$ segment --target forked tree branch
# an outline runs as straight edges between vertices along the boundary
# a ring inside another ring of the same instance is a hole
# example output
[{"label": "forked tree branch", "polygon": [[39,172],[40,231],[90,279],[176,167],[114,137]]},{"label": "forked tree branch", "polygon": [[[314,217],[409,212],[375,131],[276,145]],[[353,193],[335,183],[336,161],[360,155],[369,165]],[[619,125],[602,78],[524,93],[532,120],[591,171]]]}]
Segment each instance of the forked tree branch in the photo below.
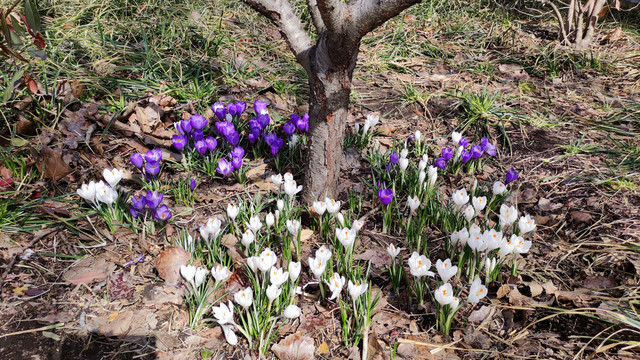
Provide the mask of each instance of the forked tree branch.
[{"label": "forked tree branch", "polygon": [[352,11],[352,23],[355,28],[357,34],[361,38],[368,33],[388,20],[398,15],[404,10],[416,4],[421,2],[421,0],[350,0],[349,7]]},{"label": "forked tree branch", "polygon": [[271,20],[281,33],[299,62],[305,70],[310,71],[308,53],[313,45],[313,41],[305,31],[300,19],[296,15],[291,5],[288,0],[241,0],[261,14]]},{"label": "forked tree branch", "polygon": [[312,20],[316,29],[317,34],[321,34],[326,31],[326,27],[319,12],[317,4],[317,0],[306,0],[308,10],[312,18]]},{"label": "forked tree branch", "polygon": [[316,0],[317,8],[322,19],[329,32],[336,34],[342,34],[344,29],[343,28],[343,16],[346,9],[346,5],[343,1],[339,0]]}]

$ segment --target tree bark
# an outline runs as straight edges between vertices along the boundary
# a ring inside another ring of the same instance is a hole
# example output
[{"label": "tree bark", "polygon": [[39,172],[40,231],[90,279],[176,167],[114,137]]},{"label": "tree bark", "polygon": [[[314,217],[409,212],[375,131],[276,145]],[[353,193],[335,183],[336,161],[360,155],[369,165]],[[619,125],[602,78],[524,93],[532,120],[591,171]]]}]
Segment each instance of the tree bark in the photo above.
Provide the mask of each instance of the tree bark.
[{"label": "tree bark", "polygon": [[311,71],[309,73],[310,101],[309,117],[310,121],[309,138],[305,168],[305,189],[303,193],[303,201],[307,203],[326,197],[335,198],[337,194],[342,158],[342,148],[343,136],[348,116],[352,77],[356,62],[359,49],[359,44],[348,54],[346,63],[336,63],[329,53],[326,36],[322,35],[309,54]]}]

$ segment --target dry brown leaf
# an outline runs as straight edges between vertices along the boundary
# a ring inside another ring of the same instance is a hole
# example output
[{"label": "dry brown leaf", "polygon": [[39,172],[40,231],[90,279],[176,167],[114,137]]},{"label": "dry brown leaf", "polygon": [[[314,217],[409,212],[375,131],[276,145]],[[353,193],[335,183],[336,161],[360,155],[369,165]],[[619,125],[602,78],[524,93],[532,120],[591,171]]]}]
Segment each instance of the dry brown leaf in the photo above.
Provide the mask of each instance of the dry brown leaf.
[{"label": "dry brown leaf", "polygon": [[356,260],[362,260],[369,261],[377,268],[381,268],[391,262],[391,259],[387,252],[382,250],[376,249],[367,249],[366,251],[356,256]]},{"label": "dry brown leaf", "polygon": [[160,277],[168,283],[173,284],[178,283],[181,277],[179,272],[182,265],[187,265],[190,258],[191,258],[191,254],[187,252],[179,246],[169,246],[155,259],[154,264]]},{"label": "dry brown leaf", "polygon": [[480,323],[492,314],[495,308],[482,305],[480,309],[474,311],[469,315],[468,320],[469,322],[476,323]]},{"label": "dry brown leaf", "polygon": [[314,354],[315,350],[314,340],[311,337],[303,336],[299,331],[286,337],[277,344],[274,344],[271,349],[280,360],[311,360],[315,358]]},{"label": "dry brown leaf", "polygon": [[95,280],[106,278],[112,274],[116,269],[116,264],[110,261],[103,256],[87,256],[69,268],[63,275],[64,280],[76,285],[81,283],[85,284],[89,284]]},{"label": "dry brown leaf", "polygon": [[329,351],[330,353],[329,347],[326,342],[323,342],[318,348],[318,354],[324,355],[325,354],[329,354]]},{"label": "dry brown leaf", "polygon": [[544,290],[547,294],[554,294],[558,289],[553,283],[550,279],[549,281],[545,282],[542,286]]},{"label": "dry brown leaf", "polygon": [[500,299],[508,295],[510,291],[510,287],[508,284],[504,284],[498,289],[497,294],[497,298]]},{"label": "dry brown leaf", "polygon": [[246,175],[248,181],[253,182],[258,181],[256,180],[261,180],[267,169],[267,165],[268,164],[264,163],[252,168],[248,171]]},{"label": "dry brown leaf", "polygon": [[536,281],[533,281],[529,282],[524,283],[529,286],[531,294],[531,297],[535,297],[541,295],[543,292],[543,286],[537,282]]},{"label": "dry brown leaf", "polygon": [[381,345],[375,332],[371,331],[369,338],[368,345],[367,360],[387,360],[389,359],[387,351]]},{"label": "dry brown leaf", "polygon": [[43,161],[38,168],[44,177],[56,181],[60,180],[71,172],[69,165],[62,160],[62,152],[53,150],[46,146],[43,146],[40,151],[41,156]]}]

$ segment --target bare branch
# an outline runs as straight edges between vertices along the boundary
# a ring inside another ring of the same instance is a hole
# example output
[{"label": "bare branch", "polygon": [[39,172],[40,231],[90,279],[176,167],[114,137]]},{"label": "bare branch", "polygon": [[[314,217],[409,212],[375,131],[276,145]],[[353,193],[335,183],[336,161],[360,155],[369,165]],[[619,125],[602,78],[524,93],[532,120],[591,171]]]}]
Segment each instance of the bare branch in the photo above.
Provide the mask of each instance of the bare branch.
[{"label": "bare branch", "polygon": [[296,15],[291,5],[288,0],[242,0],[248,5],[272,21],[281,33],[299,62],[308,72],[310,69],[308,53],[313,44],[312,40],[306,32],[300,20]]},{"label": "bare branch", "polygon": [[545,5],[549,6],[553,9],[554,13],[557,18],[559,23],[559,27],[563,40],[565,44],[570,44],[565,27],[564,26],[563,18],[560,11],[557,6],[553,3],[547,0],[541,0],[542,5]]},{"label": "bare branch", "polygon": [[320,14],[325,25],[329,31],[335,34],[342,33],[341,29],[343,25],[343,19],[342,17],[344,13],[346,8],[345,3],[340,0],[316,0],[318,10]]},{"label": "bare branch", "polygon": [[413,5],[421,2],[421,0],[351,0],[348,7],[353,10],[352,23],[356,31],[360,38],[368,33],[388,20],[396,16],[406,9]]},{"label": "bare branch", "polygon": [[326,31],[326,27],[319,12],[317,4],[317,0],[308,0],[306,1],[308,10],[311,15],[314,25],[318,34],[321,34]]}]

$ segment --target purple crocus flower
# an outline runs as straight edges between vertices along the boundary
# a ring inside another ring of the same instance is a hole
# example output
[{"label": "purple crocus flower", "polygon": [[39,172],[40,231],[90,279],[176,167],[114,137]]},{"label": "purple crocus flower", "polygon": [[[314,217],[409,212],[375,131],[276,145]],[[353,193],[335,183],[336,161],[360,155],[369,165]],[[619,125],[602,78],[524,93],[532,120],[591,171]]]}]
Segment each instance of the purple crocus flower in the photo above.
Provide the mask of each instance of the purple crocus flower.
[{"label": "purple crocus flower", "polygon": [[196,185],[196,181],[195,179],[191,179],[190,182],[190,190],[193,192],[197,184]]},{"label": "purple crocus flower", "polygon": [[300,120],[296,123],[296,126],[299,132],[304,133],[308,132],[309,126],[309,117],[308,113],[305,113],[302,118],[298,119]]},{"label": "purple crocus flower", "polygon": [[210,152],[212,152],[216,149],[217,145],[217,140],[214,138],[210,136],[206,138],[205,141],[207,148]]},{"label": "purple crocus flower", "polygon": [[238,132],[234,130],[234,131],[230,133],[225,136],[225,140],[230,144],[234,146],[236,146],[239,142],[239,134]]},{"label": "purple crocus flower", "polygon": [[257,137],[252,133],[251,133],[248,135],[248,139],[251,144],[254,145],[256,141]]},{"label": "purple crocus flower", "polygon": [[464,147],[462,148],[466,148],[469,144],[468,140],[463,136],[459,139],[458,145]]},{"label": "purple crocus flower", "polygon": [[389,157],[389,160],[391,164],[397,164],[399,160],[399,155],[398,153],[394,151]]},{"label": "purple crocus flower", "polygon": [[145,166],[145,172],[148,178],[149,177],[156,177],[160,171],[160,162],[147,162]]},{"label": "purple crocus flower", "polygon": [[163,199],[163,194],[156,191],[152,191],[148,190],[145,197],[145,201],[147,206],[152,209],[156,209]]},{"label": "purple crocus flower", "polygon": [[208,148],[206,142],[202,140],[195,142],[195,147],[199,154],[204,157],[206,154],[208,150]]},{"label": "purple crocus flower", "polygon": [[241,168],[243,163],[242,157],[232,157],[232,159],[231,163],[234,169],[236,170]]},{"label": "purple crocus flower", "polygon": [[165,221],[169,220],[172,216],[172,214],[167,205],[163,204],[156,209],[154,213],[154,218],[157,220],[161,221]]},{"label": "purple crocus flower", "polygon": [[131,215],[135,220],[139,214],[139,212],[132,207],[131,208],[130,206],[129,211]]},{"label": "purple crocus flower", "polygon": [[276,139],[270,147],[271,152],[273,156],[276,156],[277,155],[284,144],[284,140],[280,138],[276,138]]},{"label": "purple crocus flower", "polygon": [[145,157],[146,162],[159,163],[162,159],[162,153],[160,149],[153,149],[146,152]]},{"label": "purple crocus flower", "polygon": [[192,130],[191,120],[189,119],[185,119],[174,124],[178,132],[183,135],[189,134]]},{"label": "purple crocus flower", "polygon": [[239,101],[241,102],[235,102],[237,112],[239,113],[237,115],[239,118],[241,114],[246,110],[247,106],[248,105],[244,102]]},{"label": "purple crocus flower", "polygon": [[146,203],[145,197],[139,194],[137,194],[131,197],[131,208],[132,208],[140,212],[144,210]]},{"label": "purple crocus flower", "polygon": [[293,133],[294,133],[296,129],[296,125],[292,122],[289,122],[283,125],[283,130],[290,138]]},{"label": "purple crocus flower", "polygon": [[464,150],[461,153],[461,162],[464,163],[465,163],[470,160],[472,156],[470,151]]},{"label": "purple crocus flower", "polygon": [[439,157],[435,162],[435,167],[436,167],[442,170],[445,170],[446,168],[447,161],[442,157]]},{"label": "purple crocus flower", "polygon": [[178,151],[183,152],[183,150],[187,143],[187,137],[184,135],[173,135],[172,140],[173,145]]},{"label": "purple crocus flower", "polygon": [[263,113],[265,114],[260,114],[256,115],[256,119],[258,123],[260,126],[260,128],[264,130],[269,124],[270,122],[270,118],[268,113]]},{"label": "purple crocus flower", "polygon": [[197,142],[198,141],[202,141],[204,138],[204,134],[202,130],[194,130],[192,134],[192,136],[193,140]]},{"label": "purple crocus flower", "polygon": [[141,154],[136,152],[137,153],[133,153],[130,158],[131,163],[137,168],[140,169],[142,168],[144,164],[144,160]]},{"label": "purple crocus flower", "polygon": [[239,147],[235,147],[230,153],[230,156],[234,158],[243,158],[243,157],[245,154],[245,152],[243,148]]},{"label": "purple crocus flower", "polygon": [[204,129],[208,124],[208,120],[203,116],[197,113],[190,118],[191,126],[192,126],[194,130],[198,130],[200,131]]},{"label": "purple crocus flower", "polygon": [[224,158],[221,158],[218,162],[218,166],[215,170],[224,177],[228,176],[233,170],[234,169],[232,165],[229,161]]},{"label": "purple crocus flower", "polygon": [[491,156],[496,156],[496,146],[489,142],[487,138],[483,137],[481,140],[481,144],[482,150],[486,153]]},{"label": "purple crocus flower", "polygon": [[264,139],[267,144],[271,146],[277,138],[277,135],[274,133],[269,133],[264,135]]},{"label": "purple crocus flower", "polygon": [[474,159],[480,158],[482,156],[483,152],[481,145],[472,145],[470,149],[471,154]]},{"label": "purple crocus flower", "polygon": [[389,188],[382,188],[378,190],[378,196],[381,203],[385,206],[389,205],[390,203],[393,199],[393,190]]},{"label": "purple crocus flower", "polygon": [[212,105],[212,109],[216,116],[219,120],[224,121],[225,119],[226,114],[225,105],[223,102],[217,102]]},{"label": "purple crocus flower", "polygon": [[266,113],[267,103],[259,100],[256,100],[253,105],[256,115],[258,115]]},{"label": "purple crocus flower", "polygon": [[441,151],[441,155],[444,160],[448,162],[453,156],[453,149],[449,148],[443,148]]},{"label": "purple crocus flower", "polygon": [[512,168],[506,172],[506,177],[505,184],[508,184],[516,180],[519,176],[519,175],[515,169]]}]

